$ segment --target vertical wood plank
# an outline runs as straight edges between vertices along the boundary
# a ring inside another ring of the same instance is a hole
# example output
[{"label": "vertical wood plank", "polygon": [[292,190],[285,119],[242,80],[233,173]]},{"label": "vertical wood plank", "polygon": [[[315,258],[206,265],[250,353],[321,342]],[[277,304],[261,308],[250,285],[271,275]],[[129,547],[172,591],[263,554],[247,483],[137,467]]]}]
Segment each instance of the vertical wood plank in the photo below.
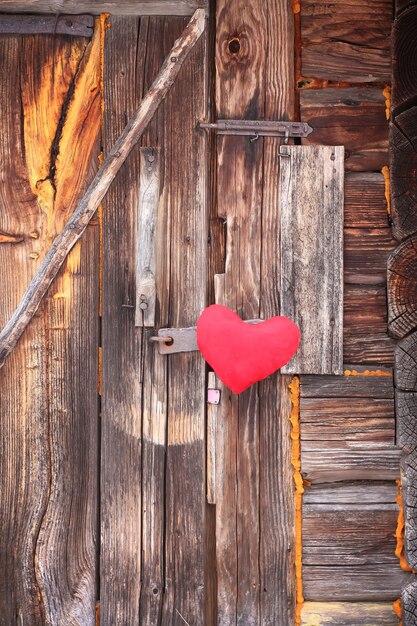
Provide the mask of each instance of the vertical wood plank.
[{"label": "vertical wood plank", "polygon": [[[97,450],[98,292],[98,227],[93,223],[87,230],[83,239],[72,251],[19,345],[1,373],[1,457],[8,460],[0,472],[0,488],[6,514],[0,518],[3,565],[0,586],[0,602],[4,624],[27,623],[94,624],[96,589]],[[97,28],[93,40],[52,36],[0,39],[1,63],[0,96],[2,109],[1,176],[2,180],[1,227],[5,232],[19,234],[17,243],[0,247],[3,272],[0,314],[2,326],[9,317],[56,235],[73,211],[76,203],[97,168],[100,115],[100,75],[99,32]]]},{"label": "vertical wood plank", "polygon": [[140,148],[140,171],[139,198],[137,220],[136,261],[136,298],[135,321],[136,326],[154,327],[155,321],[156,283],[156,226],[160,192],[160,150],[152,148]]},{"label": "vertical wood plank", "polygon": [[[218,624],[293,624],[295,602],[293,568],[293,521],[294,507],[292,477],[290,472],[288,414],[289,399],[284,382],[276,375],[258,387],[253,387],[237,397],[224,387],[218,414],[218,429],[216,452],[216,525],[218,604]],[[217,141],[217,215],[226,221],[226,254],[224,274],[216,277],[217,292],[216,301],[233,309],[244,319],[257,318],[260,314],[273,315],[279,312],[274,284],[278,258],[274,254],[279,228],[276,198],[272,189],[278,176],[277,140],[252,142],[243,137],[219,137]],[[217,3],[216,74],[216,114],[218,118],[268,119],[293,118],[293,7],[286,1],[247,4],[237,0]],[[217,258],[215,268],[220,269]]]},{"label": "vertical wood plank", "polygon": [[281,146],[280,202],[281,236],[280,258],[281,262],[281,313],[287,316],[300,327],[301,339],[298,351],[288,364],[282,368],[282,372],[304,374],[341,374],[343,370],[343,185],[344,147],[316,146]]},{"label": "vertical wood plank", "polygon": [[[139,157],[138,149],[134,149],[109,191],[103,204],[103,278],[102,344],[103,362],[101,446],[101,563],[100,591],[101,601],[100,619],[103,626],[139,625],[139,601],[141,585],[141,534],[142,512],[141,489],[142,386],[143,368],[141,360],[143,331],[135,328],[135,273],[136,215],[138,201]],[[103,146],[105,156],[140,101],[143,87],[143,62],[137,64],[142,42],[147,37],[138,18],[114,17],[106,34],[104,74],[105,101]]]}]

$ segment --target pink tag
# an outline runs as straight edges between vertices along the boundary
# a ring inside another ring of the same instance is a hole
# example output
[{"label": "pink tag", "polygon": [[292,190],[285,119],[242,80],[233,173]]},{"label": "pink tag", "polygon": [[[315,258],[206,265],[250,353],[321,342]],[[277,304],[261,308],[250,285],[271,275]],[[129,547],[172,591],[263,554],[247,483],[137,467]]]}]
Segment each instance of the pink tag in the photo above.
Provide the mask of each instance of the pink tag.
[{"label": "pink tag", "polygon": [[220,402],[220,390],[216,389],[208,389],[207,402],[210,404],[218,405]]}]

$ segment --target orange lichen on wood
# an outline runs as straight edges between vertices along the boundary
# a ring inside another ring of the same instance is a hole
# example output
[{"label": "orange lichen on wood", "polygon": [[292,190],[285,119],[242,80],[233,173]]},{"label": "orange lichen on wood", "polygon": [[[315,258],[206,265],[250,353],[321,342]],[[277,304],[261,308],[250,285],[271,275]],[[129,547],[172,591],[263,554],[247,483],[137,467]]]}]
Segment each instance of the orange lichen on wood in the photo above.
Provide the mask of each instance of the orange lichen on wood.
[{"label": "orange lichen on wood", "polygon": [[345,371],[344,369],[344,375],[347,376],[383,376],[392,377],[392,373],[381,370],[364,370],[363,372],[359,372],[355,370],[350,370],[346,369]]},{"label": "orange lichen on wood", "polygon": [[404,510],[402,496],[402,488],[401,481],[399,480],[397,481],[398,491],[396,501],[399,507],[399,511],[396,530],[395,534],[396,542],[396,547],[395,554],[399,560],[401,568],[405,571],[410,572],[413,570],[408,564],[405,557],[404,550],[404,527],[405,523],[404,514]]},{"label": "orange lichen on wood", "polygon": [[383,90],[383,94],[385,98],[386,106],[386,119],[388,120],[390,119],[391,107],[391,90],[390,85],[386,85],[384,89]]},{"label": "orange lichen on wood", "polygon": [[402,610],[401,599],[399,598],[393,603],[392,607],[394,612],[397,616],[399,619],[399,626],[402,626]]},{"label": "orange lichen on wood", "polygon": [[290,418],[291,424],[292,454],[291,459],[295,488],[295,563],[296,585],[296,626],[299,626],[301,622],[301,612],[304,601],[302,579],[302,498],[304,491],[304,484],[301,470],[300,420],[299,414],[300,394],[300,381],[298,377],[293,377],[289,387],[292,407]]},{"label": "orange lichen on wood", "polygon": [[390,179],[390,175],[388,166],[384,166],[381,170],[381,174],[382,173],[384,177],[385,187],[385,196],[387,204],[387,211],[389,217],[391,213],[391,200]]}]

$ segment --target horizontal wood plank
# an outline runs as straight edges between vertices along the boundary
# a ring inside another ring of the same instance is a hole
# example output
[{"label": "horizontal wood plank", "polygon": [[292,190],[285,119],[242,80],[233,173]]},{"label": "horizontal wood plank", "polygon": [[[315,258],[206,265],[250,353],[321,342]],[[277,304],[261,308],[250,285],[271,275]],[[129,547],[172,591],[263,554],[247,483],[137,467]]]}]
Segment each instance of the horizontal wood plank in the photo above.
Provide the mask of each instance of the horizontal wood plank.
[{"label": "horizontal wood plank", "polygon": [[134,16],[147,15],[175,15],[184,16],[191,15],[198,8],[205,8],[208,4],[203,0],[97,0],[2,0],[0,10],[9,13],[40,13],[69,14],[83,14],[88,13],[96,15],[103,13],[109,13],[113,15],[130,15]]},{"label": "horizontal wood plank", "polygon": [[[330,398],[374,398],[378,399],[387,398],[394,398],[394,393],[393,380],[391,376],[386,376],[358,375],[338,377],[326,376],[310,376],[306,375],[301,377],[301,387],[300,389],[301,397]],[[369,368],[368,372],[372,373],[373,369]]]},{"label": "horizontal wood plank", "polygon": [[379,170],[388,163],[388,126],[386,118],[386,105],[384,96],[381,89],[373,88],[327,88],[323,89],[305,89],[300,92],[300,107],[301,121],[310,123],[314,130],[308,138],[302,140],[303,144],[345,145],[345,166],[348,171],[370,171]]},{"label": "horizontal wood plank", "polygon": [[396,502],[398,488],[394,481],[351,481],[353,482],[336,483],[311,485],[305,489],[303,500],[303,504],[362,504],[373,503],[392,504]]},{"label": "horizontal wood plank", "polygon": [[375,172],[347,172],[345,178],[345,183],[344,192],[345,196],[344,211],[344,225],[348,228],[384,228],[388,227],[388,220],[387,203],[385,193],[385,182],[384,177],[381,173]]},{"label": "horizontal wood plank", "polygon": [[385,285],[357,285],[345,284],[344,291],[344,360],[351,363],[377,363],[389,365],[394,362],[394,341],[387,333],[387,294]]},{"label": "horizontal wood plank", "polygon": [[385,564],[346,566],[341,564],[340,566],[306,566],[303,570],[303,593],[306,600],[321,601],[337,600],[342,601],[393,601],[398,598],[404,585],[413,579],[413,575],[405,572],[398,566],[387,568]]},{"label": "horizontal wood plank", "polygon": [[392,0],[375,0],[370,4],[361,0],[336,0],[326,3],[315,0],[303,0],[301,7],[301,29],[303,41],[301,70],[303,77],[310,77],[354,83],[365,83],[390,81],[390,41],[392,10]]},{"label": "horizontal wood plank", "polygon": [[284,373],[341,374],[343,366],[343,261],[342,257],[343,225],[343,147],[303,146],[281,146],[280,192],[281,244],[280,258],[281,262],[281,314],[288,317],[297,324],[301,332],[301,341],[297,352],[290,362],[280,370]]},{"label": "horizontal wood plank", "polygon": [[393,237],[390,228],[370,228],[366,229],[358,228],[344,228],[344,277],[345,283],[354,284],[379,285],[385,285],[387,278],[386,271],[388,259],[390,255],[395,249],[397,243]]},{"label": "horizontal wood plank", "polygon": [[305,602],[302,608],[301,615],[301,626],[398,626],[398,619],[392,607],[392,603],[387,603],[377,602],[373,603],[365,602],[360,603],[350,602]]},{"label": "horizontal wood plank", "polygon": [[69,35],[87,37],[91,37],[93,33],[94,19],[92,15],[20,15],[0,14],[0,35],[31,35],[42,34]]},{"label": "horizontal wood plank", "polygon": [[386,564],[387,568],[398,565],[398,559],[395,554],[396,542],[395,535],[398,513],[398,505],[394,503],[390,504],[335,504],[304,504],[302,520],[303,554],[303,566],[316,565],[339,565],[342,559],[343,565],[363,565]]},{"label": "horizontal wood plank", "polygon": [[302,452],[301,463],[302,472],[305,479],[313,483],[332,482],[351,480],[397,480],[400,476],[400,469],[401,449],[393,447],[382,448],[375,450],[371,444],[365,447],[352,450],[334,449],[327,449]]}]

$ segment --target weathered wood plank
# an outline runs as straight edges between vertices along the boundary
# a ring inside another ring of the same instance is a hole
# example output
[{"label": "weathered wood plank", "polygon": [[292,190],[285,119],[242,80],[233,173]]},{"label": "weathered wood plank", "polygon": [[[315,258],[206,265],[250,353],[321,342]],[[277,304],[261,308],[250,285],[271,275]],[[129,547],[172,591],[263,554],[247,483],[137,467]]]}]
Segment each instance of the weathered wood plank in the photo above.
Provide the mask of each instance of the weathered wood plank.
[{"label": "weathered wood plank", "polygon": [[348,171],[372,171],[379,170],[388,163],[388,127],[386,117],[386,101],[381,89],[373,88],[327,88],[325,89],[305,89],[300,92],[300,107],[301,121],[307,122],[313,127],[314,131],[308,138],[302,140],[302,144],[329,145],[345,145],[345,166]]},{"label": "weathered wood plank", "polygon": [[348,602],[305,602],[302,609],[301,616],[301,626],[335,626],[398,626],[398,619],[392,607],[392,603],[386,603],[378,602],[372,603],[366,602],[360,603]]},{"label": "weathered wood plank", "polygon": [[358,228],[345,228],[344,233],[344,264],[345,268],[344,275],[345,282],[349,284],[380,285],[385,285],[387,280],[386,273],[387,262],[390,255],[394,250],[396,246],[396,241],[392,238],[391,228],[370,228],[366,229]]},{"label": "weathered wood plank", "polygon": [[93,36],[94,18],[90,15],[46,15],[42,16],[34,15],[12,15],[0,13],[0,35],[25,35],[47,34],[68,35],[89,37]]},{"label": "weathered wood plank", "polygon": [[[287,380],[275,376],[237,397],[224,390],[218,422],[223,428],[218,434],[216,474],[216,509],[218,604],[217,624],[294,624],[295,582],[293,577],[294,515],[290,453],[289,421],[285,418],[290,408]],[[252,141],[246,137],[221,136],[217,138],[217,216],[225,220],[226,238],[219,227],[220,245],[226,240],[226,259],[223,268],[220,257],[213,258],[217,272],[221,273],[222,294],[218,293],[217,301],[226,304],[246,319],[279,314],[279,216],[277,210],[277,192],[279,139]],[[286,0],[246,3],[240,0],[217,3],[216,64],[216,118],[269,119],[294,119],[293,24],[292,6]]]},{"label": "weathered wood plank", "polygon": [[383,602],[388,601],[393,601],[398,598],[404,585],[413,579],[412,575],[401,570],[399,566],[387,568],[385,564],[349,566],[342,565],[336,566],[306,566],[303,571],[303,591],[306,599],[310,601],[362,601],[366,602],[373,601]]},{"label": "weathered wood plank", "polygon": [[345,203],[344,204],[344,226],[348,228],[384,228],[388,227],[388,220],[387,203],[385,195],[385,184],[384,177],[381,173],[373,172],[348,172],[345,177],[344,192]]},{"label": "weathered wood plank", "polygon": [[140,170],[139,199],[137,211],[136,267],[136,293],[135,326],[153,327],[155,323],[156,288],[156,241],[158,236],[156,232],[156,226],[158,219],[158,210],[160,198],[160,190],[161,166],[160,149],[148,148],[140,148]]},{"label": "weathered wood plank", "polygon": [[315,374],[341,374],[343,367],[343,157],[343,147],[293,146],[282,146],[280,153],[281,158],[280,177],[280,215],[281,237],[280,295],[281,313],[296,323],[300,329],[301,339],[298,351],[288,364],[281,368],[282,373]]},{"label": "weathered wood plank", "polygon": [[389,60],[392,11],[392,0],[374,0],[371,5],[363,0],[337,0],[331,3],[317,2],[317,0],[308,0],[301,5],[301,28],[303,43],[301,52],[302,62],[301,68],[303,77],[311,77],[353,83],[385,82],[390,80],[390,64]]},{"label": "weathered wood plank", "polygon": [[391,504],[396,502],[398,490],[396,483],[392,481],[387,482],[379,481],[358,481],[356,482],[335,483],[312,485],[305,489],[303,497],[303,504],[363,504],[372,503]]},{"label": "weathered wood plank", "polygon": [[147,15],[177,15],[181,16],[192,15],[197,8],[205,8],[208,4],[203,0],[98,0],[2,0],[1,11],[9,13],[40,13],[69,14],[81,14],[88,13],[96,15],[103,13],[109,13],[113,15],[130,15],[134,16]]},{"label": "weathered wood plank", "polygon": [[[0,473],[3,513],[0,521],[3,565],[0,580],[1,619],[8,624],[80,623],[91,626],[95,623],[96,574],[97,468],[98,413],[97,406],[98,336],[98,227],[91,225],[84,239],[72,252],[51,287],[30,329],[26,332],[18,349],[1,372],[0,423],[3,462]],[[0,245],[2,271],[1,326],[5,323],[39,265],[54,237],[61,229],[98,166],[98,134],[100,122],[100,71],[99,30],[92,41],[58,36],[0,38],[1,169],[2,189],[0,205],[2,231],[23,234],[20,243]]]},{"label": "weathered wood plank", "polygon": [[385,564],[387,570],[398,567],[398,559],[395,553],[396,544],[395,533],[398,515],[398,507],[395,503],[389,504],[345,504],[309,504],[303,503],[302,527],[303,547],[303,567],[340,565],[342,561],[344,566]]},{"label": "weathered wood plank", "polygon": [[[389,398],[394,398],[394,393],[393,380],[391,376],[367,375],[356,375],[351,376],[345,376],[336,378],[331,376],[303,376],[301,379],[301,397],[330,398],[374,398],[378,399]],[[369,368],[370,375],[376,371]]]},{"label": "weathered wood plank", "polygon": [[387,334],[387,295],[385,286],[365,285],[354,285],[346,284],[344,288],[344,323],[343,348],[345,361],[353,364],[358,363],[379,363],[389,365],[393,364],[394,358],[394,340]]},{"label": "weathered wood plank", "polygon": [[345,480],[397,480],[400,476],[400,467],[401,449],[393,447],[374,449],[372,445],[368,446],[351,450],[335,449],[329,449],[309,451],[303,451],[301,462],[302,472],[305,479],[313,483],[326,482],[333,482]]},{"label": "weathered wood plank", "polygon": [[412,237],[398,246],[388,259],[388,324],[390,334],[399,340],[417,328],[417,237]]}]

